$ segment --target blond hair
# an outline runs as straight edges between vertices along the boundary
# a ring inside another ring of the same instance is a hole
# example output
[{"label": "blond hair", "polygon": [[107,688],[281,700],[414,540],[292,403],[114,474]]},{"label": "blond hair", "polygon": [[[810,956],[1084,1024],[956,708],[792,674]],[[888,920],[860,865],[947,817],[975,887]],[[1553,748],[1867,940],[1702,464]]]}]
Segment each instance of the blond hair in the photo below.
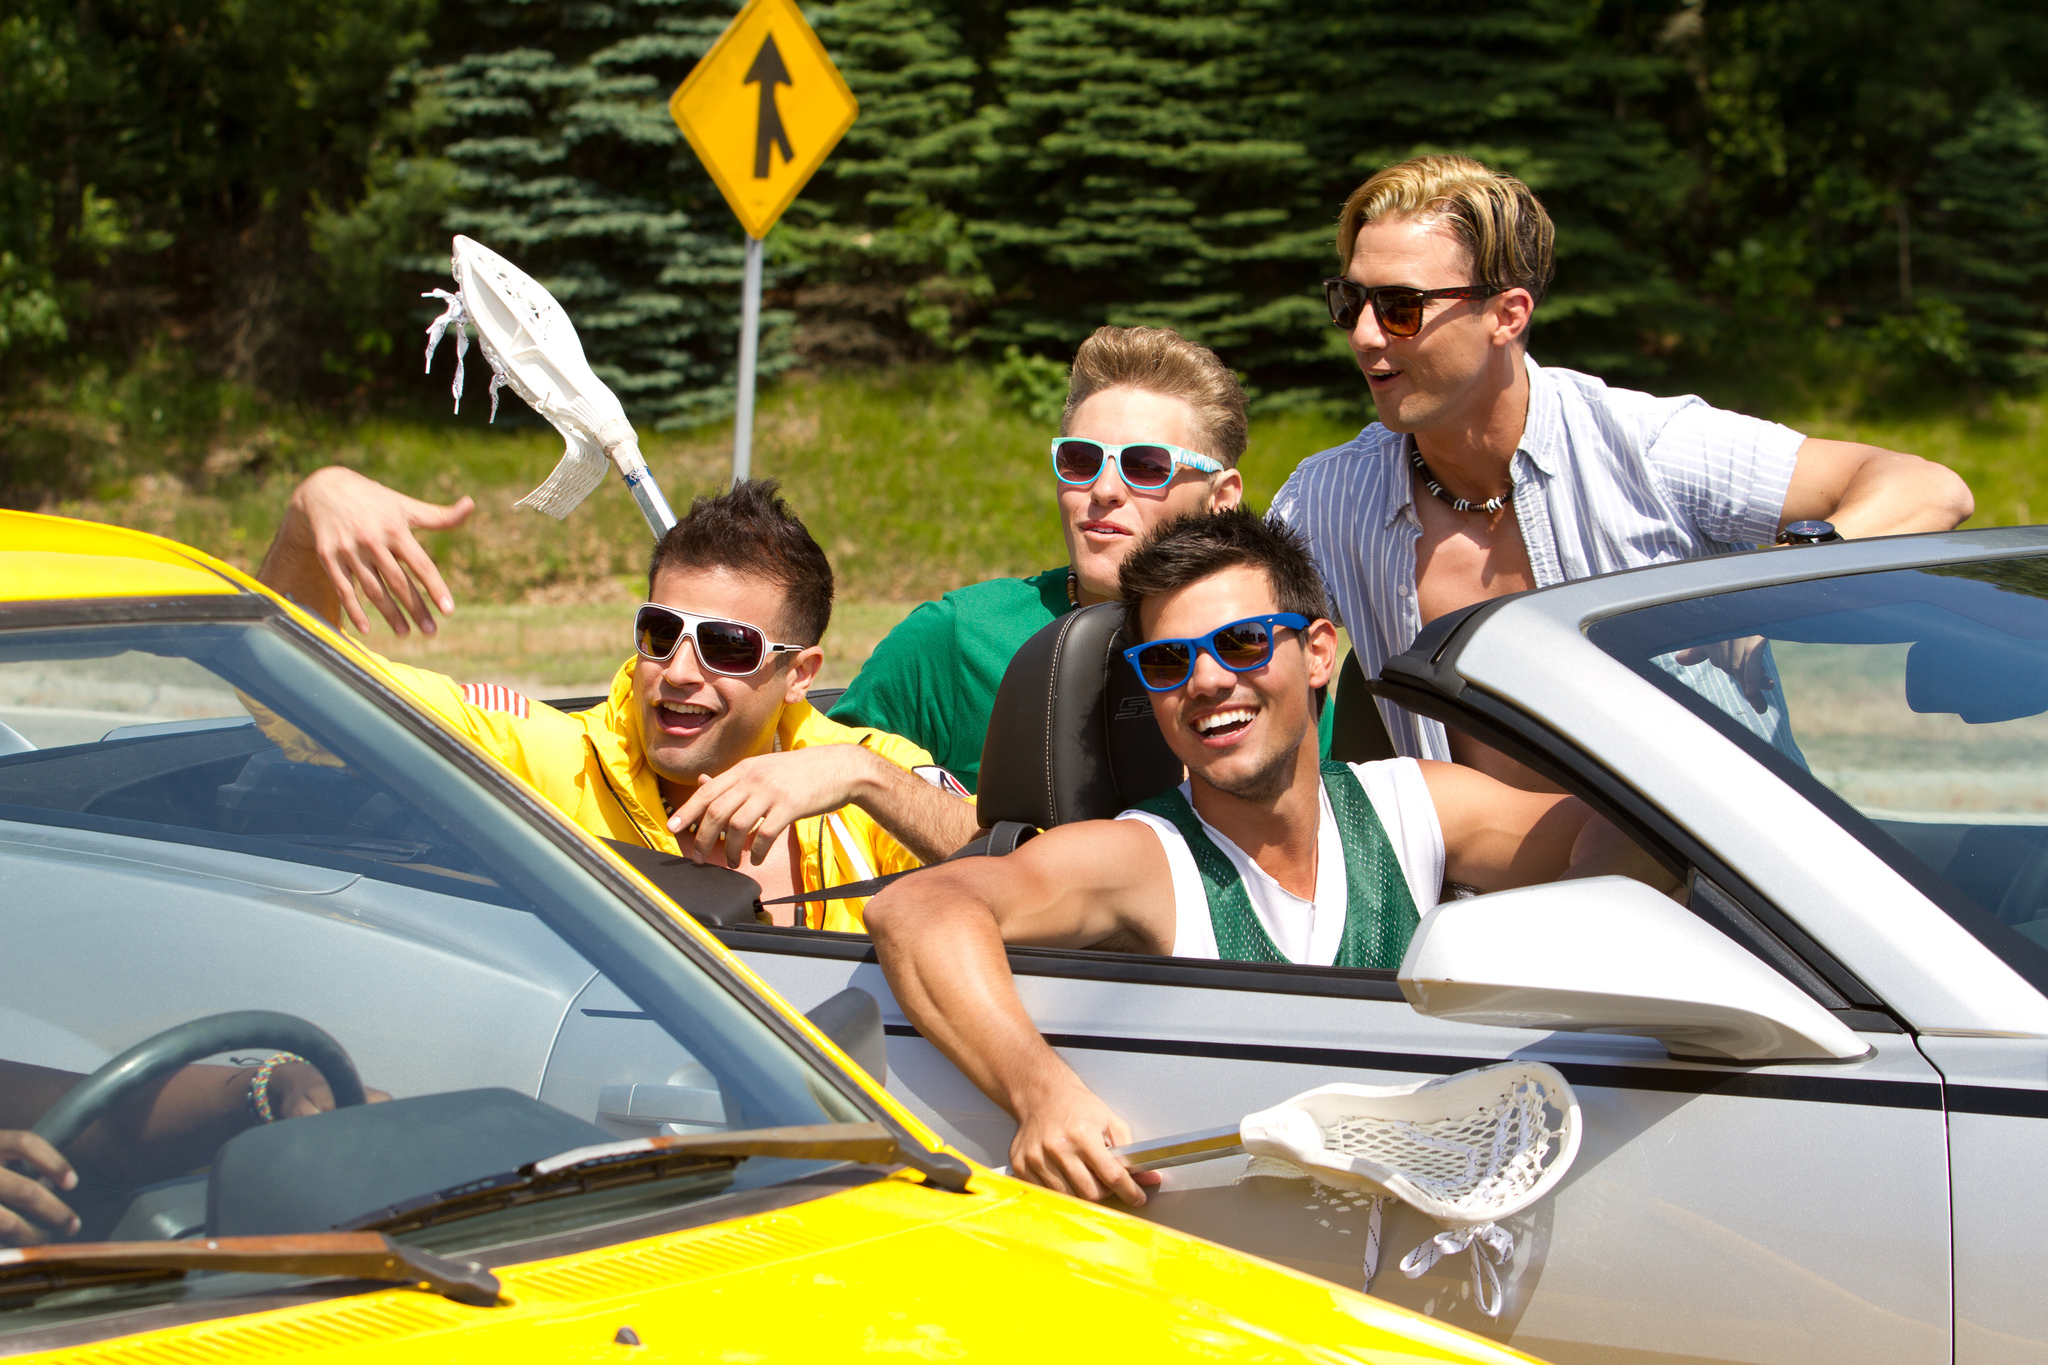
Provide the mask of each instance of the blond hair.
[{"label": "blond hair", "polygon": [[1102,326],[1080,345],[1071,369],[1069,392],[1060,423],[1060,434],[1069,435],[1076,411],[1089,397],[1111,388],[1129,387],[1183,401],[1192,409],[1199,427],[1207,433],[1207,445],[1200,451],[1230,468],[1235,466],[1247,445],[1246,398],[1237,378],[1211,350],[1188,340],[1173,330],[1160,328]]},{"label": "blond hair", "polygon": [[1424,155],[1381,169],[1351,193],[1340,212],[1337,241],[1339,259],[1348,267],[1361,228],[1385,220],[1426,219],[1444,228],[1463,246],[1471,262],[1476,283],[1502,288],[1520,287],[1540,304],[1554,273],[1552,221],[1528,186],[1515,177],[1492,170],[1474,159],[1456,155]]}]

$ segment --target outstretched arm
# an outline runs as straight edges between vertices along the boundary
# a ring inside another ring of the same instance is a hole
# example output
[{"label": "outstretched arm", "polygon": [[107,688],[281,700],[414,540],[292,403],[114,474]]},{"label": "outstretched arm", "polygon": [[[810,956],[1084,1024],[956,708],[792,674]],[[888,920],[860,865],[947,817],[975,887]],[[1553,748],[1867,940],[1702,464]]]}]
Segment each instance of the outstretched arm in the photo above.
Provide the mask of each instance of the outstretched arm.
[{"label": "outstretched arm", "polygon": [[359,632],[368,633],[370,623],[358,597],[368,599],[400,636],[409,633],[408,613],[425,634],[436,633],[433,607],[445,614],[454,610],[453,599],[432,560],[411,533],[416,529],[441,530],[459,526],[473,511],[473,501],[465,495],[452,505],[439,506],[410,498],[342,466],[329,466],[308,476],[292,493],[283,521],[258,573],[259,580],[337,626],[344,614]]},{"label": "outstretched arm", "polygon": [[1921,457],[1858,443],[1809,438],[1800,445],[1780,524],[1809,519],[1829,520],[1844,537],[1853,538],[1900,533],[1951,530],[1974,513],[1974,498],[1964,480],[1947,467]]},{"label": "outstretched arm", "polygon": [[[885,888],[866,908],[866,921],[896,999],[920,1032],[1019,1124],[1010,1151],[1012,1170],[1022,1178],[1090,1200],[1112,1193],[1133,1207],[1145,1201],[1141,1186],[1158,1178],[1134,1177],[1108,1150],[1131,1139],[1128,1128],[1046,1043],[1020,1001],[1004,950],[1006,942],[1082,947],[1129,928],[1154,951],[1171,951],[1171,875],[1156,835],[1136,822],[1099,821],[1051,830],[1004,858],[978,858],[928,869]],[[1156,908],[1166,906],[1163,938]]]}]

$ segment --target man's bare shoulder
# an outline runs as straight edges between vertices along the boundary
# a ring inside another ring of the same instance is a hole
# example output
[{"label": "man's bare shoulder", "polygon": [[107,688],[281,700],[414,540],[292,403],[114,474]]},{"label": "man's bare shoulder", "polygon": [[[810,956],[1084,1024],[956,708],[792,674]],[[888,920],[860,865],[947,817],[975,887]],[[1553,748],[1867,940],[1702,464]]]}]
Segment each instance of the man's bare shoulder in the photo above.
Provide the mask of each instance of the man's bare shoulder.
[{"label": "man's bare shoulder", "polygon": [[958,865],[985,888],[1006,942],[1039,946],[1086,947],[1123,932],[1142,942],[1171,944],[1173,925],[1171,871],[1160,839],[1138,820],[1092,820],[1058,826],[1026,842],[1004,859],[970,859]]}]

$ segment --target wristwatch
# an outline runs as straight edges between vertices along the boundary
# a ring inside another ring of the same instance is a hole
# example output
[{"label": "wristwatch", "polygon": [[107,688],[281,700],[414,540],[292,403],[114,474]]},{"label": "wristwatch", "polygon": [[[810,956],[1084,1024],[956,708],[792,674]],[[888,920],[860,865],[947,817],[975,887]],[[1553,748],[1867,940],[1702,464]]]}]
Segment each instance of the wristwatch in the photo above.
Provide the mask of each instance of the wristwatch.
[{"label": "wristwatch", "polygon": [[1777,545],[1803,545],[1837,543],[1845,539],[1831,523],[1823,520],[1803,520],[1786,524],[1776,538]]}]

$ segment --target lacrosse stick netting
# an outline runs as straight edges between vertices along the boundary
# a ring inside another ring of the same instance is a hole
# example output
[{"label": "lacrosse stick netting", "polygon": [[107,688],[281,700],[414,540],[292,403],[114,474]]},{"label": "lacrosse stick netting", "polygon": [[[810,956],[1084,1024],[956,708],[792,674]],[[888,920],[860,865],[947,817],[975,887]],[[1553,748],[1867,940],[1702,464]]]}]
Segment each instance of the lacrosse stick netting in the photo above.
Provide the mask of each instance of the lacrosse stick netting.
[{"label": "lacrosse stick netting", "polygon": [[452,326],[458,342],[456,390],[459,411],[462,351],[466,345],[465,323],[473,329],[491,369],[491,418],[495,419],[501,387],[508,387],[562,434],[566,447],[563,457],[541,486],[516,504],[563,520],[602,482],[608,462],[617,467],[657,537],[674,524],[674,517],[638,450],[637,437],[614,392],[590,369],[573,323],[548,290],[510,262],[474,240],[458,235],[453,240],[451,268],[459,288],[454,295],[438,289],[426,296],[445,299],[448,310],[429,328],[428,368],[443,333]]},{"label": "lacrosse stick netting", "polygon": [[1560,1182],[1579,1149],[1581,1126],[1577,1097],[1557,1070],[1539,1063],[1509,1063],[1398,1088],[1332,1084],[1244,1118],[1240,1132],[1252,1159],[1243,1178],[1262,1175],[1311,1179],[1331,1207],[1370,1205],[1364,1271],[1367,1289],[1377,1270],[1385,1198],[1399,1198],[1447,1227],[1403,1258],[1402,1272],[1417,1278],[1444,1256],[1470,1252],[1475,1300],[1487,1316],[1498,1316],[1502,1303],[1499,1269],[1513,1256],[1513,1236],[1498,1223],[1537,1202]]}]

